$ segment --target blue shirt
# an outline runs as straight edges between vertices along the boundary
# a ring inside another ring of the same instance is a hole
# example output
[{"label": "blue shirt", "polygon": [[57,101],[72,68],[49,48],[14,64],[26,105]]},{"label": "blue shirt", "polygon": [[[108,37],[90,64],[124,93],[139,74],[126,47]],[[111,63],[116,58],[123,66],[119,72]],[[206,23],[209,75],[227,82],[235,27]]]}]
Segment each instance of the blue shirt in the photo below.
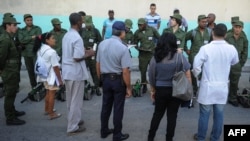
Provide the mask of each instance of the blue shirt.
[{"label": "blue shirt", "polygon": [[97,53],[96,62],[100,63],[100,67],[101,73],[114,73],[121,74],[123,68],[130,68],[131,64],[131,57],[128,49],[127,46],[123,44],[120,38],[116,36],[112,36],[111,38],[104,40],[99,44]]},{"label": "blue shirt", "polygon": [[105,32],[104,39],[107,39],[111,37],[112,35],[112,26],[116,20],[114,19],[111,21],[110,19],[106,19],[103,24],[103,25],[105,28]]},{"label": "blue shirt", "polygon": [[155,13],[155,15],[150,15],[152,14],[148,13],[145,18],[145,20],[146,20],[148,25],[152,27],[153,27],[158,30],[158,25],[161,21],[161,18],[159,14]]}]

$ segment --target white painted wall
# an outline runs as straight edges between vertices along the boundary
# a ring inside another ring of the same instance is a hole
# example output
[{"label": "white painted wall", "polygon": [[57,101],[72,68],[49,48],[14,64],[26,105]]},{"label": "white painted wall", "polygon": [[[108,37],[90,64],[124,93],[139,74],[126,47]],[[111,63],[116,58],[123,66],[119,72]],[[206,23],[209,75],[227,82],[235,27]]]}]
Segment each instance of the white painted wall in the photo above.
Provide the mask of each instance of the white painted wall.
[{"label": "white painted wall", "polygon": [[28,13],[40,15],[59,15],[66,16],[73,12],[77,12],[81,10],[85,11],[86,13],[96,17],[107,17],[107,11],[112,8],[115,12],[115,17],[122,18],[137,18],[144,17],[147,12],[149,12],[149,5],[154,2],[157,6],[157,12],[161,15],[162,19],[168,19],[172,13],[174,8],[179,8],[182,15],[188,20],[196,20],[199,14],[207,14],[211,12],[215,13],[217,16],[217,21],[230,21],[232,16],[240,16],[240,19],[245,22],[250,22],[250,12],[249,8],[250,4],[250,0],[0,0],[0,13],[11,12],[14,14],[23,14]]}]

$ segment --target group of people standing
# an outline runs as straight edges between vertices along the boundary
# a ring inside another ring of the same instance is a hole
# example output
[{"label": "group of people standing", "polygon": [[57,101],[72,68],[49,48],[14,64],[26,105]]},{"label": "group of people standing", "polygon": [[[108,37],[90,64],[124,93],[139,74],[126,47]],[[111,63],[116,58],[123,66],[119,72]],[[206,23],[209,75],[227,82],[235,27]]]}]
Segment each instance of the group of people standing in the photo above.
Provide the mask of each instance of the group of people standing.
[{"label": "group of people standing", "polygon": [[[197,28],[188,31],[187,22],[176,8],[169,21],[168,26],[160,36],[159,31],[161,20],[160,15],[156,13],[156,4],[152,3],[150,7],[151,12],[144,17],[138,19],[138,28],[134,33],[131,31],[133,24],[132,20],[119,21],[115,19],[113,10],[108,11],[109,18],[103,22],[102,34],[96,29],[91,16],[82,11],[69,14],[70,27],[69,31],[60,27],[62,22],[57,18],[51,20],[53,28],[50,32],[42,33],[41,28],[33,24],[33,18],[31,14],[24,14],[25,27],[19,29],[16,24],[19,24],[11,13],[4,14],[2,28],[0,32],[0,70],[5,89],[5,99],[4,106],[7,125],[20,125],[25,124],[24,120],[19,119],[25,112],[16,110],[14,104],[15,98],[19,88],[21,61],[21,54],[24,58],[29,76],[31,88],[35,87],[38,82],[42,82],[47,90],[45,98],[45,114],[52,120],[61,116],[54,108],[54,95],[61,85],[65,85],[66,89],[67,115],[68,122],[67,129],[67,135],[73,135],[85,131],[84,122],[82,118],[83,90],[85,83],[89,78],[87,68],[88,67],[94,83],[94,90],[97,95],[101,96],[100,86],[102,90],[101,129],[100,133],[102,139],[113,133],[113,141],[120,141],[129,138],[129,134],[122,133],[122,122],[124,111],[125,98],[131,96],[130,70],[131,64],[131,56],[127,45],[134,45],[139,52],[139,69],[141,73],[141,81],[143,85],[143,93],[147,93],[147,84],[149,84],[151,97],[155,104],[154,114],[152,118],[148,135],[148,141],[153,141],[160,122],[165,112],[167,112],[167,120],[166,141],[173,141],[178,110],[182,101],[172,97],[172,79],[175,72],[183,70],[194,89],[194,93],[198,98],[200,113],[198,131],[194,136],[195,140],[205,141],[210,111],[214,109],[214,122],[211,135],[211,141],[218,141],[222,132],[223,120],[223,109],[227,101],[234,106],[239,106],[236,98],[241,70],[247,60],[248,52],[248,39],[243,31],[244,23],[237,17],[232,17],[232,29],[228,30],[224,24],[215,24],[215,14],[199,15],[197,19],[198,23]],[[48,77],[44,79],[37,77],[34,72],[34,66],[37,56],[41,56],[45,61],[49,71]],[[114,128],[109,128],[109,119],[113,108],[113,120]],[[191,47],[187,46],[187,41],[191,41]],[[188,55],[188,60],[184,57],[184,52]],[[147,81],[147,68],[149,81]]]}]

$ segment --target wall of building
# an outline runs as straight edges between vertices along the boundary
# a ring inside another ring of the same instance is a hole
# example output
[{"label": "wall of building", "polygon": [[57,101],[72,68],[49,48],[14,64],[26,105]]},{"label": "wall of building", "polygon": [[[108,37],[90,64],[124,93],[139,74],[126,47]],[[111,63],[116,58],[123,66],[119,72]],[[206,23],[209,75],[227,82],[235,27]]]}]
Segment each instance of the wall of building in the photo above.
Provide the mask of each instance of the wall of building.
[{"label": "wall of building", "polygon": [[95,26],[101,31],[103,22],[108,16],[108,10],[111,9],[115,11],[115,18],[120,20],[124,20],[128,18],[132,19],[133,23],[133,31],[137,30],[137,19],[145,16],[145,14],[149,12],[149,5],[154,2],[157,6],[157,13],[161,14],[162,22],[161,27],[159,30],[160,34],[164,28],[165,28],[170,15],[172,15],[174,9],[176,8],[180,9],[181,15],[187,19],[189,25],[189,29],[194,29],[197,25],[197,16],[201,14],[216,13],[216,24],[221,22],[226,24],[228,28],[232,28],[230,22],[232,16],[240,16],[240,20],[241,20],[245,23],[244,30],[250,40],[250,33],[250,9],[249,11],[250,0],[242,0],[238,1],[228,0],[164,0],[45,0],[41,1],[35,0],[1,0],[0,9],[0,23],[2,18],[3,13],[10,12],[14,14],[17,20],[21,23],[20,27],[24,27],[23,15],[27,13],[32,13],[33,17],[34,24],[40,26],[44,32],[49,31],[53,28],[50,22],[52,18],[56,17],[63,21],[62,26],[63,28],[68,29],[69,27],[68,16],[73,12],[85,11],[88,15],[92,15]]}]

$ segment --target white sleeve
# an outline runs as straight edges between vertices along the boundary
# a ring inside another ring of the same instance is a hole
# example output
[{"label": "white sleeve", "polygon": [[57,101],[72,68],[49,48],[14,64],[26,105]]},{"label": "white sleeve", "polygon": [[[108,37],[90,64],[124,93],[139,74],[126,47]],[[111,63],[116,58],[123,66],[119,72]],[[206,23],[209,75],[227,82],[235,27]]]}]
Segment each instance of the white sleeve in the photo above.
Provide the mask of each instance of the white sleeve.
[{"label": "white sleeve", "polygon": [[200,74],[202,70],[201,71],[201,66],[202,66],[206,59],[205,51],[204,47],[201,47],[199,51],[196,55],[194,59],[192,72],[196,78],[199,74]]}]

